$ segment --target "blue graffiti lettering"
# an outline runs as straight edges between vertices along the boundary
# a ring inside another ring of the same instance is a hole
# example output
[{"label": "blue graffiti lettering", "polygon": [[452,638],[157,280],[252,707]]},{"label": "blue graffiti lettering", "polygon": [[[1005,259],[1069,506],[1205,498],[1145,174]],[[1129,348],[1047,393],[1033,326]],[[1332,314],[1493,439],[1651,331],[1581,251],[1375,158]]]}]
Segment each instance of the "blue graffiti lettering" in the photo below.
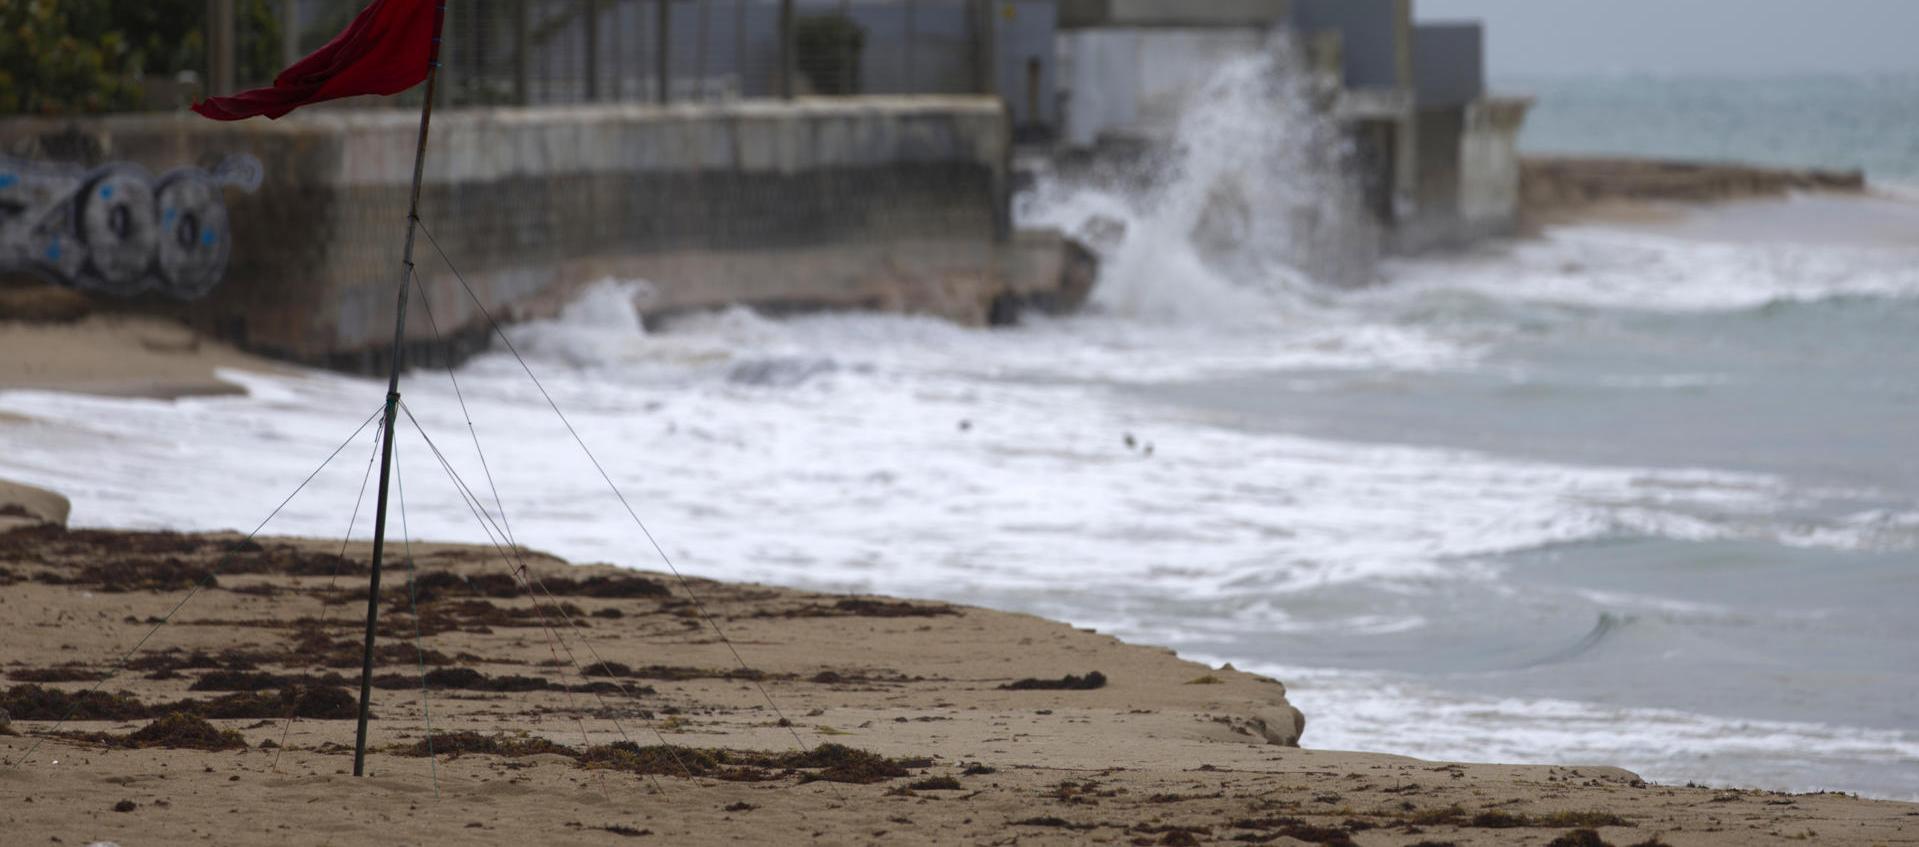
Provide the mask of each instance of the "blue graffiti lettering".
[{"label": "blue graffiti lettering", "polygon": [[69,287],[124,296],[155,290],[183,300],[202,297],[223,279],[232,249],[223,189],[231,186],[250,192],[258,188],[263,174],[258,160],[246,155],[231,156],[213,168],[182,167],[156,178],[137,164],[120,162],[89,169],[67,164],[25,160],[0,155],[0,207],[10,211],[0,217],[0,272],[24,271]]}]

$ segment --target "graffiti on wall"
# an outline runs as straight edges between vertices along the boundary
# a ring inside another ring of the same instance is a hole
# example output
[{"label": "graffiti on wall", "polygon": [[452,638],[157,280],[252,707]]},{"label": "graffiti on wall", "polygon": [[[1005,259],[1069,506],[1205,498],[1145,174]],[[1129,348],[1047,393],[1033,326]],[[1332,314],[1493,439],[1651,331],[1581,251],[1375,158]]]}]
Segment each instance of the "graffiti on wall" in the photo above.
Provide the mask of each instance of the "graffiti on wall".
[{"label": "graffiti on wall", "polygon": [[251,193],[262,183],[261,163],[245,154],[227,157],[211,169],[183,166],[156,177],[136,163],[116,162],[93,168],[63,163],[26,160],[0,155],[0,271],[29,272],[56,283],[83,290],[126,296],[154,290],[185,301],[204,296],[223,280],[231,252],[231,234],[222,189],[231,186]]}]

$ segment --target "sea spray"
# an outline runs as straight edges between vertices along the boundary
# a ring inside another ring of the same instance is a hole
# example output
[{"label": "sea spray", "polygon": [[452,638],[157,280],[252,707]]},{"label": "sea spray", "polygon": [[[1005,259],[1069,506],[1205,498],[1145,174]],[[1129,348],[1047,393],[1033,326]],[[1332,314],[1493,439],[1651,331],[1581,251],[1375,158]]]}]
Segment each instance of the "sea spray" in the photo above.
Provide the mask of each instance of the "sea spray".
[{"label": "sea spray", "polygon": [[1088,241],[1106,262],[1094,306],[1130,318],[1192,322],[1236,321],[1311,295],[1314,283],[1349,286],[1373,281],[1380,234],[1364,206],[1348,143],[1336,123],[1315,104],[1315,85],[1289,35],[1279,34],[1258,51],[1230,58],[1189,94],[1168,138],[1149,139],[1145,150],[1118,163],[1109,155],[1101,166],[1043,175],[1034,189],[1019,199],[1017,212],[1023,223],[1059,227]]}]

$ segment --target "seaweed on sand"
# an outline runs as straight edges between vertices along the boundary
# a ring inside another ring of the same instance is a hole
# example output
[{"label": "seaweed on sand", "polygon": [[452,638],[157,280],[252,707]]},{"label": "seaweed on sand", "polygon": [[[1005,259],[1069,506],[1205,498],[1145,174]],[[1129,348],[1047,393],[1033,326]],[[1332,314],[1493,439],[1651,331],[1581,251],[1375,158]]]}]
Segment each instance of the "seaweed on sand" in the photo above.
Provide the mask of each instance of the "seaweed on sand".
[{"label": "seaweed on sand", "polygon": [[1025,678],[998,687],[1003,690],[1091,690],[1105,687],[1108,678],[1100,671],[1094,670],[1083,677],[1070,674],[1058,679]]},{"label": "seaweed on sand", "polygon": [[219,729],[200,717],[180,712],[172,712],[131,733],[119,734],[101,732],[87,733],[62,733],[63,736],[100,744],[111,747],[131,749],[164,748],[189,749],[212,751],[247,748],[247,743],[239,731]]}]

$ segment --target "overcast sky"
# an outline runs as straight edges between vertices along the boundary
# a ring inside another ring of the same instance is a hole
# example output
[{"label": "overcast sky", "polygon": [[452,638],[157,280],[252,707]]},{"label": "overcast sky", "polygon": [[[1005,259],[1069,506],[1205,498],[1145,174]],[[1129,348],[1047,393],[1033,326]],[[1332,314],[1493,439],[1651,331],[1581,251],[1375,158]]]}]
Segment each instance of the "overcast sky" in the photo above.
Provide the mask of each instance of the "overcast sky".
[{"label": "overcast sky", "polygon": [[1488,72],[1495,77],[1559,72],[1578,74],[1630,71],[1755,75],[1803,72],[1919,72],[1919,0],[1550,0],[1413,0],[1420,21],[1478,19],[1487,25]]}]

